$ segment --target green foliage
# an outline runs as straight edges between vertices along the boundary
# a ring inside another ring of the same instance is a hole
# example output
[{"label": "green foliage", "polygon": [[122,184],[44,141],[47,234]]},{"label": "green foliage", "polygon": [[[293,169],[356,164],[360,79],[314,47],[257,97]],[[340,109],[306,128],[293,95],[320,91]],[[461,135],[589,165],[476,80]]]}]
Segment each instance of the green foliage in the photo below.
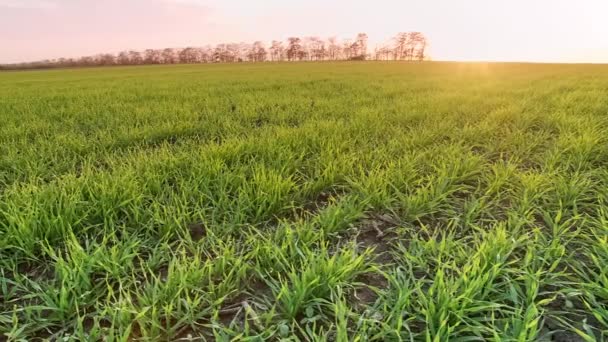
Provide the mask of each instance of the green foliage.
[{"label": "green foliage", "polygon": [[0,76],[0,340],[135,340],[470,341],[535,341],[565,340],[605,341],[608,337],[608,128],[606,95],[608,67],[599,65],[562,65],[427,63],[342,63],[319,63],[151,66],[7,73]]}]

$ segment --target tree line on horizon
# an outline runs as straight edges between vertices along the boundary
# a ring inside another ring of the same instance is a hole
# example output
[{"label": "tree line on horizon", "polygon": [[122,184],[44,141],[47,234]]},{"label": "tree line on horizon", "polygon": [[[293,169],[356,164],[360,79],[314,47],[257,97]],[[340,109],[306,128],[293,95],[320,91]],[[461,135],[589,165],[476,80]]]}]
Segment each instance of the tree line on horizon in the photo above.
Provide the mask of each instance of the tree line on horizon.
[{"label": "tree line on horizon", "polygon": [[340,41],[335,37],[331,37],[326,40],[316,37],[290,37],[285,41],[273,40],[268,47],[261,41],[257,41],[251,44],[243,43],[218,44],[214,46],[197,47],[153,49],[148,49],[144,51],[123,51],[117,54],[105,53],[77,58],[64,58],[0,65],[0,70],[46,69],[52,68],[127,65],[175,64],[254,62],[313,61],[372,60],[396,60],[421,61],[428,58],[426,52],[428,44],[426,37],[420,32],[400,32],[387,43],[371,51],[368,50],[368,35],[360,32],[354,39],[347,39]]}]

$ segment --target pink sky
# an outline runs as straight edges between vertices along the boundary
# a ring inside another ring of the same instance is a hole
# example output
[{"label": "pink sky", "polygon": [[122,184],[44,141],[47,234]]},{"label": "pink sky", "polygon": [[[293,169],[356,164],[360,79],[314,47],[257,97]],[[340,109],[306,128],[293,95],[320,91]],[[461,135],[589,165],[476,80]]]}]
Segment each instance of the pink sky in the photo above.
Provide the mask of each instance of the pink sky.
[{"label": "pink sky", "polygon": [[362,31],[368,33],[372,47],[401,31],[417,30],[426,33],[431,43],[431,57],[436,60],[483,60],[573,62],[608,62],[608,0],[354,0],[83,0],[0,0],[0,63],[63,57],[75,57],[103,52],[115,53],[128,49],[198,46],[217,43],[280,39],[293,35],[350,38]]}]

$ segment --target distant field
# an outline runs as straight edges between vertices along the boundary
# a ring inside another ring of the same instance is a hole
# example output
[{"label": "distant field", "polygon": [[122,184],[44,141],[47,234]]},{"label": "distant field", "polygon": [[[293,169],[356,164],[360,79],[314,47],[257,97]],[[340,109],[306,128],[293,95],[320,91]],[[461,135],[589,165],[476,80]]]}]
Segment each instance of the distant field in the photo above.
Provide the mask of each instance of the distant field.
[{"label": "distant field", "polygon": [[343,63],[262,64],[128,67],[0,73],[0,332],[11,340],[61,339],[91,341],[174,340],[430,341],[608,341],[608,65],[476,64],[442,63]]}]

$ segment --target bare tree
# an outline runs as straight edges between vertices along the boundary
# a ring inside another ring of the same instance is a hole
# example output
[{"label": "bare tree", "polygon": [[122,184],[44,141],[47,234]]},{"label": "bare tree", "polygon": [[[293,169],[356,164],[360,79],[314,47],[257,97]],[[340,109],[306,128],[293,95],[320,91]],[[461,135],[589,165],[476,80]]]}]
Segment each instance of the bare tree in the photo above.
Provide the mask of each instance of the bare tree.
[{"label": "bare tree", "polygon": [[354,49],[353,54],[354,54],[352,58],[358,59],[361,60],[365,60],[367,57],[367,47],[368,35],[365,33],[359,33],[354,44]]},{"label": "bare tree", "polygon": [[236,61],[239,62],[250,61],[254,61],[255,56],[251,56],[252,44],[244,43],[246,42],[242,42],[238,44],[237,43],[236,54]]},{"label": "bare tree", "polygon": [[302,49],[301,40],[299,37],[288,37],[288,42],[287,57],[289,61],[293,61],[301,58]]},{"label": "bare tree", "polygon": [[403,58],[401,59],[405,59],[410,61],[414,59],[413,58],[415,53],[415,43],[413,39],[413,34],[412,32],[408,32],[406,36],[406,41]]},{"label": "bare tree", "polygon": [[161,50],[153,49],[146,49],[144,53],[144,62],[147,64],[160,64],[162,61],[162,52]]},{"label": "bare tree", "polygon": [[127,51],[123,51],[119,53],[116,59],[117,64],[122,65],[127,65],[131,64],[131,62],[129,54]]},{"label": "bare tree", "polygon": [[178,54],[178,58],[180,63],[188,64],[197,63],[199,60],[199,54],[198,50],[192,47],[187,47],[179,52]]},{"label": "bare tree", "polygon": [[272,61],[283,61],[284,51],[283,42],[275,40],[273,40],[270,48],[271,58]]},{"label": "bare tree", "polygon": [[67,60],[66,58],[66,66],[69,67],[73,67],[77,66],[77,62],[76,59],[72,58],[68,58]]},{"label": "bare tree", "polygon": [[224,58],[225,52],[225,44],[217,44],[213,50],[212,59],[213,62],[217,63],[221,62],[225,62]]},{"label": "bare tree", "polygon": [[67,59],[65,58],[59,58],[56,63],[57,66],[60,67],[66,67],[67,65]]},{"label": "bare tree", "polygon": [[390,60],[393,50],[390,46],[386,45],[383,45],[376,49],[376,60],[382,60],[386,61]]},{"label": "bare tree", "polygon": [[302,49],[301,49],[304,53],[304,54],[302,59],[309,60],[313,60],[313,56],[314,42],[316,38],[317,37],[304,37],[302,41]]},{"label": "bare tree", "polygon": [[426,56],[426,51],[427,41],[424,35],[420,32],[400,32],[394,39],[395,43],[394,50],[394,58],[402,60],[409,60],[411,61],[415,59],[419,60],[423,60]]},{"label": "bare tree", "polygon": [[101,66],[105,66],[114,65],[116,62],[114,55],[107,53],[105,54],[101,54],[97,56],[96,57],[95,59],[97,64]]},{"label": "bare tree", "polygon": [[134,65],[138,65],[143,63],[143,58],[141,53],[137,51],[132,50],[128,52],[130,63]]},{"label": "bare tree", "polygon": [[340,53],[341,49],[336,37],[330,37],[328,40],[328,56],[330,60],[336,60],[340,58]]},{"label": "bare tree", "polygon": [[427,45],[427,40],[425,36],[420,32],[410,32],[410,42],[413,46],[412,50],[411,57],[419,61],[423,61],[426,57],[426,52],[425,52]]},{"label": "bare tree", "polygon": [[249,60],[255,62],[263,62],[266,60],[267,54],[264,44],[260,41],[257,41],[252,44],[249,52],[248,55]]},{"label": "bare tree", "polygon": [[318,60],[316,61],[324,60],[327,52],[325,46],[325,42],[321,38],[317,37],[308,37],[308,54],[310,60]]},{"label": "bare tree", "polygon": [[95,63],[95,61],[93,57],[89,56],[84,56],[77,60],[77,65],[82,66],[93,66]]},{"label": "bare tree", "polygon": [[155,54],[153,49],[146,49],[143,54],[144,62],[144,63],[149,64],[154,64]]},{"label": "bare tree", "polygon": [[209,63],[213,61],[212,57],[213,55],[213,51],[211,47],[210,46],[206,46],[204,47],[198,48],[199,62],[204,63]]},{"label": "bare tree", "polygon": [[241,45],[237,43],[231,43],[227,45],[227,51],[226,49],[228,60],[226,61],[231,62],[238,62],[243,60],[243,56],[241,54]]},{"label": "bare tree", "polygon": [[395,60],[404,59],[406,56],[407,47],[408,45],[409,33],[405,32],[399,32],[394,39],[395,42],[393,54]]},{"label": "bare tree", "polygon": [[173,64],[177,62],[177,56],[175,50],[172,48],[166,48],[162,50],[162,59],[163,63],[168,64]]},{"label": "bare tree", "polygon": [[349,39],[345,39],[342,44],[342,53],[343,59],[350,60],[353,55],[353,44]]}]

